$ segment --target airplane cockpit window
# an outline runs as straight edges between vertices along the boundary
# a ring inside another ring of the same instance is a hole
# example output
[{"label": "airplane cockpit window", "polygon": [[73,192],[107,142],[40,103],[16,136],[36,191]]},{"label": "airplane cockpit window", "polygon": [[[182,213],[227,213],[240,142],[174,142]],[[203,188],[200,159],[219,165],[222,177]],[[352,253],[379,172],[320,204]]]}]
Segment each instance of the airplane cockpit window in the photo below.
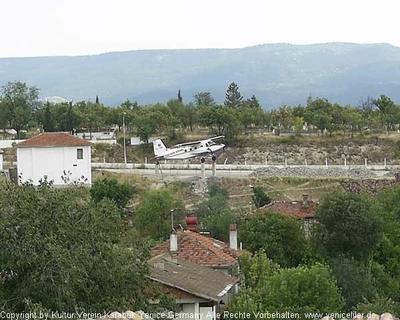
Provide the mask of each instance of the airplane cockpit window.
[{"label": "airplane cockpit window", "polygon": [[209,147],[209,143],[206,143],[206,147]]}]

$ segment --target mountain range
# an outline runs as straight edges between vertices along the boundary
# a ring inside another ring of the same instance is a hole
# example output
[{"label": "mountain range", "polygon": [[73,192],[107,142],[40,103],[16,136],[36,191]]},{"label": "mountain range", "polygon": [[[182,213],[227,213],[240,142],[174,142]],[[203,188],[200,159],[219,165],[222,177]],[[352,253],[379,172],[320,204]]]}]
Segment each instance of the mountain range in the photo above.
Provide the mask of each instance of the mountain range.
[{"label": "mountain range", "polygon": [[97,55],[67,57],[63,56],[15,58],[0,58],[0,86],[13,81],[22,81],[40,88],[40,97],[55,96],[74,101],[87,100],[94,101],[98,95],[101,103],[111,106],[116,106],[127,99],[143,104],[164,103],[176,96],[179,89],[185,102],[193,101],[193,94],[204,91],[209,91],[218,103],[223,103],[227,88],[231,82],[237,83],[243,96],[249,99],[253,94],[257,97],[264,109],[276,108],[282,105],[292,105],[305,104],[308,97],[317,98],[326,98],[330,101],[357,106],[369,97],[375,98],[383,94],[388,96],[396,102],[400,102],[400,48],[386,44],[327,43],[310,45],[268,44],[236,49],[144,50],[106,53]]}]

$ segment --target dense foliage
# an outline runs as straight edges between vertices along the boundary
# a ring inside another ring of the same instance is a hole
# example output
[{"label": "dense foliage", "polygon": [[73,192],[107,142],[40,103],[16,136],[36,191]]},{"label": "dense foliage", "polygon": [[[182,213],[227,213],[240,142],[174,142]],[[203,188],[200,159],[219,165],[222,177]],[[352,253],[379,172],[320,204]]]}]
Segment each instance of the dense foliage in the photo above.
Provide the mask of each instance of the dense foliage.
[{"label": "dense foliage", "polygon": [[317,264],[289,269],[282,269],[268,259],[264,253],[259,253],[252,257],[245,254],[241,258],[241,278],[242,288],[232,305],[228,308],[231,313],[246,312],[250,314],[250,319],[257,319],[257,313],[263,314],[267,312],[285,314],[286,312],[293,313],[298,313],[302,319],[305,312],[315,312],[328,313],[339,312],[342,308],[343,304],[338,286],[328,267],[321,264]]},{"label": "dense foliage", "polygon": [[20,186],[0,184],[0,268],[1,272],[0,303],[2,310],[17,311],[29,311],[30,305],[38,305],[47,310],[71,312],[79,310],[138,310],[146,307],[146,302],[151,290],[146,290],[150,285],[146,277],[147,269],[148,250],[143,246],[134,229],[122,220],[118,207],[107,199],[93,204],[86,188],[72,187],[57,189],[45,182],[37,188],[28,184]]},{"label": "dense foliage", "polygon": [[272,200],[264,191],[261,187],[257,186],[252,188],[253,195],[252,196],[253,203],[255,204],[256,208],[260,208],[272,202]]},{"label": "dense foliage", "polygon": [[248,133],[255,128],[275,129],[281,132],[290,132],[297,135],[303,132],[314,132],[322,134],[345,133],[355,134],[362,132],[396,130],[400,121],[400,106],[395,104],[390,98],[384,95],[374,99],[369,98],[358,106],[343,106],[323,98],[309,98],[306,104],[292,107],[285,105],[269,111],[263,110],[258,100],[254,95],[246,99],[241,95],[239,86],[233,82],[227,87],[225,104],[217,105],[210,92],[197,92],[191,101],[173,98],[165,103],[158,103],[148,106],[140,106],[137,102],[125,101],[115,108],[108,107],[101,103],[101,97],[96,97],[95,102],[87,101],[56,103],[41,103],[37,101],[39,89],[18,81],[2,86],[0,92],[0,127],[15,128],[19,137],[22,129],[41,128],[46,131],[69,131],[78,130],[85,131],[90,138],[93,131],[102,130],[115,126],[121,131],[124,120],[128,133],[137,135],[143,142],[148,142],[150,137],[156,135],[165,135],[173,140],[186,131],[192,131],[197,126],[207,127],[212,134],[225,135],[228,143],[234,142],[239,134]]},{"label": "dense foliage", "polygon": [[168,239],[173,227],[176,228],[183,223],[184,217],[184,212],[182,203],[176,200],[171,192],[166,189],[161,189],[159,190],[152,190],[143,195],[142,201],[135,213],[135,224],[139,232],[142,237],[148,237],[156,241],[162,241]]},{"label": "dense foliage", "polygon": [[232,211],[228,204],[229,194],[228,190],[219,186],[217,183],[211,186],[207,196],[203,201],[199,202],[193,213],[199,220],[200,225],[203,230],[210,232],[211,237],[224,241],[229,242],[229,228],[230,224],[236,222]]},{"label": "dense foliage", "polygon": [[295,267],[306,260],[309,250],[305,235],[302,229],[299,221],[291,217],[284,216],[268,210],[268,211],[256,213],[245,218],[239,221],[240,234],[238,239],[245,244],[245,248],[251,252],[257,252],[261,250],[266,253],[267,257],[283,267]]},{"label": "dense foliage", "polygon": [[95,180],[90,190],[90,194],[94,202],[99,202],[105,198],[113,201],[121,208],[125,207],[133,195],[135,191],[135,187],[127,184],[119,183],[116,178],[108,178],[106,177]]},{"label": "dense foliage", "polygon": [[318,208],[315,218],[318,222],[313,231],[313,240],[315,247],[327,256],[333,257],[337,255],[344,255],[358,259],[368,259],[381,239],[382,235],[383,222],[377,206],[374,200],[362,195],[338,192],[329,194]]}]

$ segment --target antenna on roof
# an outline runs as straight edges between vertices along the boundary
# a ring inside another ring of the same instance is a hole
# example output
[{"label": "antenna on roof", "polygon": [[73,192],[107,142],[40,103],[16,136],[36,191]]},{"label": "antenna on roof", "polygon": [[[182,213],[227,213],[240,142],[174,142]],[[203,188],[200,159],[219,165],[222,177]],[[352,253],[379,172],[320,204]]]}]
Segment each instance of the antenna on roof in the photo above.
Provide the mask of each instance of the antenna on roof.
[{"label": "antenna on roof", "polygon": [[174,215],[174,209],[172,209],[170,210],[171,218],[171,227],[172,231],[176,232],[176,230],[174,228],[174,218],[173,213]]}]

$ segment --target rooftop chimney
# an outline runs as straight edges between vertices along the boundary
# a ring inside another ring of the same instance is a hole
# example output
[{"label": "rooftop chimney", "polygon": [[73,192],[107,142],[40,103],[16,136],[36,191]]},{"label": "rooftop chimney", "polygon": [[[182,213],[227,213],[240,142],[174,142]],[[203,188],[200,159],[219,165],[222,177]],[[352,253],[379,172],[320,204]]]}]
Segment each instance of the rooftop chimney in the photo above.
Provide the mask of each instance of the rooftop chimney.
[{"label": "rooftop chimney", "polygon": [[237,225],[235,224],[230,224],[230,248],[233,249],[237,250],[238,248],[238,244],[237,229]]},{"label": "rooftop chimney", "polygon": [[308,206],[308,196],[307,194],[303,194],[302,205],[303,208],[307,208]]},{"label": "rooftop chimney", "polygon": [[171,235],[170,236],[170,251],[172,252],[176,252],[178,249],[178,239],[177,235],[175,231],[172,231]]},{"label": "rooftop chimney", "polygon": [[197,217],[186,217],[185,221],[186,223],[186,229],[191,231],[194,232],[198,232],[198,230]]}]

